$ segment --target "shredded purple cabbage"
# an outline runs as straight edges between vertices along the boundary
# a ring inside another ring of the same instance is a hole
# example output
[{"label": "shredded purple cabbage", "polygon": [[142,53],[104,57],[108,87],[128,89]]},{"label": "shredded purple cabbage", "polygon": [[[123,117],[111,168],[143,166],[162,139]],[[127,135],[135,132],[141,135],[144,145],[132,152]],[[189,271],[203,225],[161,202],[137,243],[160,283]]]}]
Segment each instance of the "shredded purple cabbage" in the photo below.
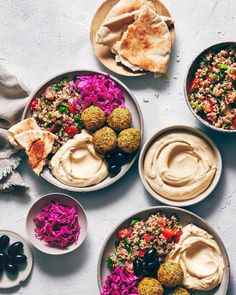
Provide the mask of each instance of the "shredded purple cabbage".
[{"label": "shredded purple cabbage", "polygon": [[55,201],[48,204],[43,208],[41,213],[36,217],[33,220],[36,226],[35,230],[35,234],[36,238],[44,241],[51,246],[59,248],[64,248],[77,242],[80,232],[80,226],[78,220],[77,208],[73,207],[65,206],[59,203],[59,201]]},{"label": "shredded purple cabbage", "polygon": [[116,84],[110,77],[109,75],[94,75],[92,76],[77,76],[77,80],[75,82],[71,81],[70,84],[70,91],[76,93],[77,95],[73,101],[73,106],[79,110],[80,110],[82,105],[82,111],[88,107],[92,105],[100,107],[103,110],[109,115],[115,108],[119,107],[125,107],[125,102],[124,95],[120,88]]},{"label": "shredded purple cabbage", "polygon": [[120,267],[116,267],[114,271],[108,276],[107,276],[101,295],[138,295],[138,291],[137,286],[138,277],[128,272],[124,266]]}]

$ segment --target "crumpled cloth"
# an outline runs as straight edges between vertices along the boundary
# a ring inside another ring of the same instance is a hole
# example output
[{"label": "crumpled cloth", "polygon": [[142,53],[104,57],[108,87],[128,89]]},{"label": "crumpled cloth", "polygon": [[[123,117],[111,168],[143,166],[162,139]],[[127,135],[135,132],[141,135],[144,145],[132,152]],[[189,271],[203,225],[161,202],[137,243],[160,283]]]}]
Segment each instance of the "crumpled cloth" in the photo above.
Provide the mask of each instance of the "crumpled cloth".
[{"label": "crumpled cloth", "polygon": [[4,67],[0,65],[0,192],[5,191],[10,191],[17,187],[27,187],[17,169],[20,163],[21,159],[21,152],[13,147],[9,142],[7,136],[7,129],[16,123],[20,121],[23,109],[28,99],[29,92],[25,86],[21,85],[17,78],[14,75],[9,73]]}]

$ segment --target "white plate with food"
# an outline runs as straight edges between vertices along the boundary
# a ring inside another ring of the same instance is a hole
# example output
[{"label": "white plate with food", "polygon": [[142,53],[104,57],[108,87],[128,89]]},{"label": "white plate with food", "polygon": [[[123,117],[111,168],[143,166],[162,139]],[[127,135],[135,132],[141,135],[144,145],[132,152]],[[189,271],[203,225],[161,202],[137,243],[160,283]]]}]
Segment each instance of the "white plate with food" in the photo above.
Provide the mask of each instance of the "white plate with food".
[{"label": "white plate with food", "polygon": [[91,25],[90,34],[91,43],[95,54],[102,64],[112,71],[125,76],[139,76],[144,74],[149,71],[157,75],[165,74],[168,66],[171,50],[174,43],[175,30],[174,25],[174,21],[165,5],[161,1],[155,0],[107,0],[100,6],[95,14]]},{"label": "white plate with food", "polygon": [[[175,207],[163,206],[158,206],[134,213],[126,218],[110,233],[103,246],[99,258],[97,271],[99,288],[102,295],[110,295],[114,289],[121,295],[121,290],[126,290],[127,293],[143,295],[150,294],[174,294],[188,295],[192,294],[199,295],[226,295],[228,287],[230,275],[230,268],[229,259],[226,250],[222,241],[216,232],[208,223],[198,216],[186,210]],[[154,293],[150,292],[151,289]]]},{"label": "white plate with food", "polygon": [[105,73],[86,70],[79,70],[59,75],[49,80],[32,93],[23,114],[22,121],[12,127],[8,131],[10,141],[16,148],[24,148],[29,158],[28,162],[36,174],[40,175],[49,182],[60,188],[73,191],[85,192],[98,190],[107,187],[122,177],[129,169],[137,158],[143,135],[143,120],[141,110],[136,100],[127,87],[117,79]]},{"label": "white plate with food", "polygon": [[27,279],[31,272],[33,264],[33,255],[30,247],[28,243],[25,239],[18,234],[12,231],[8,230],[0,230],[0,269],[1,267],[0,274],[0,289],[4,289],[11,288],[19,286]]},{"label": "white plate with food", "polygon": [[144,145],[140,154],[139,161],[139,171],[140,177],[147,191],[157,200],[167,205],[184,207],[198,203],[208,197],[213,191],[219,182],[222,170],[222,158],[219,150],[212,140],[205,134],[199,130],[193,127],[177,125],[168,127],[161,130],[154,134]]}]

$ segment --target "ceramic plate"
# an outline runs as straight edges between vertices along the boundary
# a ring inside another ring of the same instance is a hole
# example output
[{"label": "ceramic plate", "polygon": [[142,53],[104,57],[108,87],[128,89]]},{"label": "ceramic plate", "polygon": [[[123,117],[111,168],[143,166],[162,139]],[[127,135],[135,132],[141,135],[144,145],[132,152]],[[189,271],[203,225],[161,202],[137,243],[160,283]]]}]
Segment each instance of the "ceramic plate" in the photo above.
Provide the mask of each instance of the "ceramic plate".
[{"label": "ceramic plate", "polygon": [[11,244],[18,241],[22,242],[24,246],[24,250],[23,252],[27,257],[27,263],[21,266],[19,266],[19,270],[18,274],[15,275],[6,273],[5,269],[0,275],[0,289],[4,289],[11,288],[21,285],[27,278],[31,272],[33,264],[33,257],[31,249],[27,241],[22,237],[18,234],[12,231],[6,230],[0,230],[0,236],[5,235],[9,236],[10,240],[10,244]]},{"label": "ceramic plate", "polygon": [[[119,0],[106,0],[98,9],[95,14],[93,18],[90,30],[90,38],[92,47],[95,54],[99,61],[106,67],[110,70],[118,74],[125,76],[137,76],[144,75],[146,72],[134,72],[122,65],[116,63],[114,56],[111,52],[108,47],[96,43],[96,34],[98,30],[103,22],[105,18],[113,6],[117,4]],[[171,17],[171,16],[168,10],[162,2],[158,0],[151,0],[155,7],[157,12],[161,15]],[[172,44],[172,47],[174,43],[175,31],[174,25],[169,27],[170,31]]]},{"label": "ceramic plate", "polygon": [[[191,127],[187,126],[180,126],[171,126],[163,129],[154,134],[144,145],[141,152],[139,159],[139,174],[144,186],[151,195],[156,199],[162,203],[167,205],[184,207],[193,205],[203,200],[209,196],[213,191],[219,182],[222,170],[222,160],[221,155],[219,150],[212,140],[205,134],[196,128]],[[145,157],[147,152],[151,146],[157,139],[165,134],[171,133],[176,131],[177,132],[186,132],[198,136],[206,141],[211,147],[215,155],[217,163],[217,170],[213,180],[209,187],[197,197],[184,201],[176,201],[165,198],[153,190],[145,178],[143,168]]]},{"label": "ceramic plate", "polygon": [[[81,245],[85,239],[87,235],[87,219],[86,214],[83,208],[79,202],[75,199],[65,194],[59,193],[52,193],[44,196],[35,202],[30,209],[26,221],[26,230],[28,238],[33,245],[35,247],[42,252],[52,255],[59,255],[68,253],[73,251]],[[36,238],[34,230],[36,225],[32,219],[42,212],[43,207],[54,200],[58,200],[62,204],[66,206],[70,206],[70,207],[74,206],[77,208],[78,216],[78,220],[80,227],[80,234],[77,243],[71,245],[64,249],[55,248],[48,245],[43,241]]]},{"label": "ceramic plate", "polygon": [[222,241],[216,232],[208,223],[198,216],[194,214],[189,211],[175,207],[163,206],[159,206],[155,207],[151,207],[151,208],[134,213],[126,218],[112,230],[105,242],[101,250],[98,262],[97,273],[98,284],[100,291],[105,281],[106,276],[110,274],[110,272],[106,265],[106,259],[112,252],[114,250],[116,238],[116,233],[118,229],[129,225],[130,218],[137,217],[141,219],[147,219],[149,215],[155,213],[159,211],[163,211],[169,216],[175,213],[177,214],[182,224],[187,224],[192,223],[201,228],[205,230],[214,237],[220,248],[224,260],[225,266],[224,274],[223,279],[220,285],[214,289],[210,291],[199,292],[195,290],[194,295],[226,295],[228,287],[230,274],[230,266],[228,256],[226,250]]},{"label": "ceramic plate", "polygon": [[[134,162],[138,155],[139,151],[137,151],[131,161],[125,165],[123,165],[120,173],[116,176],[112,178],[108,177],[101,182],[95,185],[87,187],[82,188],[69,186],[64,184],[60,182],[51,174],[50,170],[46,167],[41,174],[42,177],[49,182],[57,187],[67,190],[72,191],[83,192],[96,191],[104,188],[112,184],[120,179],[130,168]],[[94,75],[101,74],[105,75],[106,73],[102,72],[86,70],[79,70],[77,71],[67,72],[54,77],[43,84],[35,91],[31,95],[27,105],[24,110],[22,119],[31,117],[30,103],[33,99],[42,95],[47,86],[60,81],[63,77],[67,77],[72,80],[75,75]],[[117,79],[112,76],[110,76],[112,80],[114,80],[124,93],[125,97],[125,101],[127,106],[130,110],[133,118],[133,127],[138,128],[141,132],[141,138],[143,135],[143,119],[141,111],[137,101],[128,88],[121,82]]]}]

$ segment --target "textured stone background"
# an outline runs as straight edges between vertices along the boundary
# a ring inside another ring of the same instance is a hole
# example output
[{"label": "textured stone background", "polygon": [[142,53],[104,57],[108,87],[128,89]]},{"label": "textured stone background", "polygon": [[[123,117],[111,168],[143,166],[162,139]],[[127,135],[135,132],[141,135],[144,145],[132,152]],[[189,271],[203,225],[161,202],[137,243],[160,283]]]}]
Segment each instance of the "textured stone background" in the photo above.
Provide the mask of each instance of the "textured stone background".
[{"label": "textured stone background", "polygon": [[[217,230],[224,242],[230,257],[232,273],[229,294],[236,294],[236,284],[234,276],[236,269],[236,241],[235,237],[236,213],[236,175],[235,171],[236,163],[236,136],[223,135],[207,130],[193,118],[185,103],[183,95],[183,82],[188,66],[196,55],[203,49],[210,45],[218,42],[235,40],[236,13],[236,0],[197,0],[164,0],[176,21],[176,42],[172,54],[169,71],[170,81],[164,81],[148,76],[135,79],[119,77],[133,92],[141,105],[145,121],[145,140],[158,130],[169,125],[182,124],[198,127],[207,133],[219,146],[223,159],[223,172],[221,180],[213,195],[201,203],[188,209],[204,218]],[[83,68],[105,70],[97,61],[93,54],[89,39],[89,28],[92,17],[101,1],[95,0],[38,1],[34,0],[0,0],[0,63],[6,66],[24,80],[27,85],[33,89],[53,75],[65,71]],[[96,265],[101,246],[109,231],[122,219],[131,212],[159,204],[146,193],[138,175],[136,164],[127,175],[118,183],[109,188],[96,193],[82,194],[72,194],[80,201],[87,211],[89,222],[89,235],[86,241],[78,251],[60,258],[47,256],[33,249],[35,261],[31,278],[19,289],[12,290],[18,294],[39,295],[45,294],[52,295],[66,295],[70,294],[89,295],[98,294],[96,278]],[[0,195],[0,229],[13,229],[25,235],[24,224],[26,215],[32,203],[45,193],[60,191],[34,175],[25,162],[21,167],[21,171],[30,188],[27,194],[17,193]],[[0,291],[1,294],[7,294],[11,291]]]}]

